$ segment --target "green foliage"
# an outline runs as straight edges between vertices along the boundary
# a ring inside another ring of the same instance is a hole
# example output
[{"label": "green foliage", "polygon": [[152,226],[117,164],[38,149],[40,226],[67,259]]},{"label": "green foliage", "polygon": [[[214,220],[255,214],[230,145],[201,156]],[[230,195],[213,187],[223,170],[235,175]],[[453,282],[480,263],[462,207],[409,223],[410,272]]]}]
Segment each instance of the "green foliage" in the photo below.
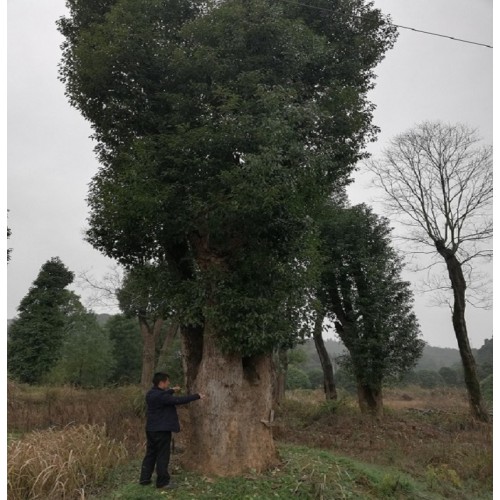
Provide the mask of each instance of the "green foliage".
[{"label": "green foliage", "polygon": [[299,366],[304,364],[305,363],[307,359],[307,355],[305,351],[300,347],[297,347],[287,352],[288,359],[288,363],[291,365]]},{"label": "green foliage", "polygon": [[182,363],[181,340],[179,336],[177,336],[168,351],[164,354],[160,353],[157,364],[157,371],[163,371],[169,374],[172,385],[183,385],[184,381],[184,375]]},{"label": "green foliage", "polygon": [[123,315],[114,315],[106,323],[105,328],[112,344],[113,366],[113,371],[110,378],[110,382],[122,384],[133,383],[140,383],[142,363],[142,340],[137,319],[127,318]]},{"label": "green foliage", "polygon": [[286,376],[286,390],[303,389],[310,389],[311,385],[310,381],[306,373],[300,369],[293,365],[288,368]]},{"label": "green foliage", "polygon": [[170,274],[166,266],[156,266],[149,264],[136,266],[125,274],[122,285],[116,293],[121,311],[128,317],[144,317],[151,321],[161,318],[165,318],[171,313],[172,307],[168,299],[165,294],[165,290],[168,290],[168,283]]},{"label": "green foliage", "polygon": [[311,386],[311,388],[315,389],[316,388],[323,387],[324,383],[324,375],[322,370],[318,368],[310,370],[309,369],[306,373],[309,379]]},{"label": "green foliage", "polygon": [[455,386],[463,384],[463,379],[461,379],[459,373],[452,368],[448,367],[442,367],[438,372],[445,384],[451,386]]},{"label": "green foliage", "polygon": [[325,208],[321,224],[321,251],[323,262],[320,285],[317,290],[317,295],[324,308],[335,321],[337,332],[350,354],[341,360],[350,364],[356,381],[380,390],[383,381],[399,378],[415,365],[425,345],[420,338],[420,330],[413,308],[413,298],[409,284],[401,279],[402,260],[391,245],[390,236],[391,231],[388,220],[377,216],[370,208],[363,204],[348,208],[329,203]]},{"label": "green foliage", "polygon": [[357,390],[357,384],[355,376],[353,372],[352,365],[349,363],[341,363],[341,356],[336,360],[339,364],[339,368],[335,373],[335,380],[338,387],[343,389],[348,392],[354,394]]},{"label": "green foliage", "polygon": [[65,330],[65,335],[60,358],[46,378],[47,382],[58,384],[70,384],[83,387],[101,387],[109,381],[114,368],[113,347],[107,332],[99,326],[96,317],[93,313],[82,312],[69,317]]},{"label": "green foliage", "polygon": [[493,374],[489,374],[485,379],[481,381],[481,390],[484,398],[487,403],[492,407],[493,405]]},{"label": "green foliage", "polygon": [[109,0],[105,2],[68,2],[70,16],[58,22],[65,39],[61,73],[70,101],[93,125],[101,167],[90,186],[90,228],[86,237],[94,247],[128,267],[168,263],[169,275],[163,290],[184,325],[205,324],[217,332],[222,349],[248,355],[294,345],[298,330],[306,329],[310,313],[304,291],[311,282],[313,217],[332,190],[341,190],[376,130],[371,124],[373,106],[367,100],[375,66],[395,41],[396,30],[375,8],[361,0],[345,0],[329,5],[335,14],[319,16],[309,8],[273,0],[230,0],[222,2]]},{"label": "green foliage", "polygon": [[428,370],[418,370],[415,372],[417,384],[424,388],[432,389],[441,386],[445,384],[440,374],[434,371]]},{"label": "green foliage", "polygon": [[11,376],[23,382],[30,383],[38,383],[51,369],[59,359],[68,318],[74,311],[82,308],[76,295],[65,288],[72,283],[74,276],[66,267],[59,258],[55,257],[46,262],[42,267],[30,290],[22,300],[18,308],[19,317],[9,327],[8,356],[8,371]]}]

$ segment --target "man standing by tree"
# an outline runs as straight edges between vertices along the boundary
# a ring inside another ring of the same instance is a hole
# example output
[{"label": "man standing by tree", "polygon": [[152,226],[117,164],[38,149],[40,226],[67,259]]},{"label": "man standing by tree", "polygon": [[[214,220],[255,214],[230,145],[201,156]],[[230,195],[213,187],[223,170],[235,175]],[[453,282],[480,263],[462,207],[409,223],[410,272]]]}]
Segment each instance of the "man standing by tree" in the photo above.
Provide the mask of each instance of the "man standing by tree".
[{"label": "man standing by tree", "polygon": [[70,102],[92,123],[101,167],[90,185],[88,242],[129,269],[149,263],[167,265],[171,278],[162,284],[179,318],[187,390],[207,392],[208,402],[190,415],[195,423],[183,461],[191,468],[207,474],[234,475],[249,470],[264,471],[278,460],[270,428],[264,424],[272,409],[272,351],[278,347],[293,347],[298,330],[306,330],[314,216],[333,189],[342,189],[377,129],[371,125],[373,107],[366,97],[373,84],[373,69],[395,41],[395,27],[365,0],[321,1],[322,12],[301,5],[269,0],[230,0],[219,2],[110,0],[95,2],[67,1],[70,16],[58,22],[64,38],[61,74]]},{"label": "man standing by tree", "polygon": [[185,404],[205,397],[202,393],[178,397],[172,395],[181,388],[177,386],[169,390],[170,381],[167,373],[157,372],[153,378],[153,386],[146,395],[147,413],[146,435],[147,439],[147,451],[142,463],[140,484],[146,485],[151,483],[151,477],[156,464],[157,475],[156,484],[157,488],[171,489],[176,487],[170,480],[168,469],[170,456],[171,432],[180,432],[180,427],[176,409],[176,405]]}]

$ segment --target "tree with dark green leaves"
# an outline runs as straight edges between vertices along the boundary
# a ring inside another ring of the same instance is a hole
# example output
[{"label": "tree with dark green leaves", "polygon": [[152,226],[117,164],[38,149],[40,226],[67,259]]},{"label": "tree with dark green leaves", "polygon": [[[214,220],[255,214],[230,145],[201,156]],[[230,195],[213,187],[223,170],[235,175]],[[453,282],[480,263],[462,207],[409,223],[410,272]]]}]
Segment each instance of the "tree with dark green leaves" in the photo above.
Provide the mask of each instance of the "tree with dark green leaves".
[{"label": "tree with dark green leaves", "polygon": [[[162,331],[166,319],[172,316],[174,312],[172,305],[168,298],[170,275],[167,265],[159,266],[144,264],[146,265],[132,267],[126,274],[121,287],[116,293],[121,311],[129,318],[137,318],[142,342],[142,354],[141,385],[144,391],[150,388],[157,365]],[[177,329],[171,320],[164,341],[168,346],[172,341]]]},{"label": "tree with dark green leaves", "polygon": [[8,371],[9,375],[23,382],[32,384],[40,382],[43,376],[47,374],[59,359],[63,342],[68,316],[78,307],[79,301],[77,296],[66,288],[73,282],[74,275],[62,262],[58,257],[53,257],[44,264],[28,293],[22,300],[18,308],[18,316],[9,328],[9,336],[7,352],[8,356]]},{"label": "tree with dark green leaves", "polygon": [[118,314],[111,317],[105,324],[105,329],[108,333],[112,346],[114,365],[111,381],[120,384],[140,384],[142,367],[142,343],[136,318],[129,318],[122,314]]},{"label": "tree with dark green leaves", "polygon": [[82,306],[67,317],[64,333],[64,338],[59,359],[45,379],[48,383],[61,384],[70,384],[75,386],[88,388],[105,386],[110,380],[114,368],[113,345],[106,330],[99,325],[95,314],[87,311]]},{"label": "tree with dark green leaves", "polygon": [[383,411],[382,387],[384,382],[401,376],[415,365],[423,351],[424,343],[420,338],[420,330],[413,308],[413,297],[408,282],[401,280],[402,260],[391,246],[391,230],[387,220],[376,215],[370,208],[363,204],[351,207],[338,207],[331,203],[326,206],[321,226],[321,238],[323,265],[317,296],[333,321],[338,334],[350,354],[345,358],[357,383],[359,405],[362,412],[369,412],[380,415]]},{"label": "tree with dark green leaves", "polygon": [[129,269],[147,264],[167,265],[170,274],[163,290],[180,319],[188,391],[207,393],[206,401],[191,409],[190,444],[183,458],[190,468],[213,474],[237,474],[247,469],[263,470],[276,461],[276,451],[268,421],[271,408],[272,350],[292,347],[301,331],[307,330],[311,315],[306,291],[311,281],[313,218],[334,189],[343,190],[356,163],[364,157],[363,146],[376,135],[367,93],[373,86],[374,68],[395,41],[395,29],[373,5],[360,0],[315,0],[316,9],[277,0],[229,0],[210,3],[194,0],[91,0],[87,2],[68,0],[69,16],[58,23],[64,38],[61,74],[70,101],[92,125],[101,167],[90,186],[88,242]]}]

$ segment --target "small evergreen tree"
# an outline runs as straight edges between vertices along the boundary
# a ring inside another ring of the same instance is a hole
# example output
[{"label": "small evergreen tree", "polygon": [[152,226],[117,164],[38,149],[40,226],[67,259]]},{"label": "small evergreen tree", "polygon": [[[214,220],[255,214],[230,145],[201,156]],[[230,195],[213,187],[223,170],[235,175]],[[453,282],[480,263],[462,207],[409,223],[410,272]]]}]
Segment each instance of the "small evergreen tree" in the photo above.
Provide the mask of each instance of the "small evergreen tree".
[{"label": "small evergreen tree", "polygon": [[18,308],[19,315],[9,329],[8,356],[8,374],[24,383],[36,383],[51,370],[59,358],[63,342],[67,316],[78,299],[74,293],[65,288],[73,282],[74,274],[68,270],[58,257],[54,257],[46,262],[42,267],[38,276],[27,294],[22,300]]}]

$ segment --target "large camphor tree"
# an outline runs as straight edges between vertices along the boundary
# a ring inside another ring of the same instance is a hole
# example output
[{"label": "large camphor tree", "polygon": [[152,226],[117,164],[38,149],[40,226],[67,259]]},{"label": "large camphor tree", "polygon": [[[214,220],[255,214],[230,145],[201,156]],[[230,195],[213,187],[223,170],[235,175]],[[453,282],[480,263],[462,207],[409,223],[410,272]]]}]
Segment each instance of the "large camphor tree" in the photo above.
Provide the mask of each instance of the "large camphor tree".
[{"label": "large camphor tree", "polygon": [[61,72],[70,102],[92,123],[101,167],[90,186],[90,227],[86,236],[93,246],[127,267],[167,264],[170,274],[164,290],[180,320],[188,391],[205,392],[207,399],[190,408],[189,445],[184,456],[186,466],[206,473],[233,475],[249,469],[260,471],[275,463],[276,452],[268,422],[272,404],[272,349],[291,347],[308,320],[307,293],[314,216],[334,187],[342,190],[367,141],[377,132],[371,124],[373,106],[365,98],[373,83],[373,69],[394,42],[395,30],[380,13],[362,0],[314,1],[317,9],[275,0],[233,0],[214,2],[179,0],[68,0],[69,16],[58,23],[64,38]]},{"label": "large camphor tree", "polygon": [[440,122],[425,122],[393,139],[379,160],[370,163],[369,168],[376,176],[376,182],[385,192],[389,209],[404,225],[407,231],[403,236],[414,250],[423,250],[438,256],[445,265],[453,298],[451,302],[452,322],[464,370],[464,376],[473,416],[479,420],[488,421],[489,415],[483,400],[475,361],[470,347],[465,313],[468,295],[467,288],[469,279],[481,258],[490,259],[492,251],[489,246],[493,230],[492,216],[493,180],[492,146],[482,143],[475,130],[463,124],[452,125]]}]

